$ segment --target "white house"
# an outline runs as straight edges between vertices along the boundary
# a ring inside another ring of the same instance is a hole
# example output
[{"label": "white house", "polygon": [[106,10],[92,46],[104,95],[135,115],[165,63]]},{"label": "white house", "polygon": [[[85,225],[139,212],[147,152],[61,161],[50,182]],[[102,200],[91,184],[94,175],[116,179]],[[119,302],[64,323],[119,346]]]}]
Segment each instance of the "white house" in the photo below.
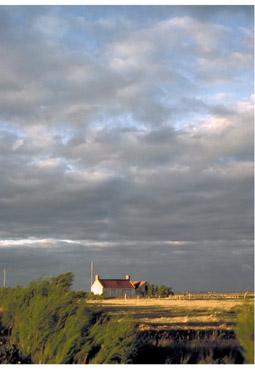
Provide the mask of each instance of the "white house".
[{"label": "white house", "polygon": [[91,287],[91,292],[96,295],[100,295],[104,294],[107,297],[133,297],[145,294],[147,287],[146,281],[131,281],[130,276],[126,275],[124,279],[102,279],[99,275],[95,275],[95,280]]}]

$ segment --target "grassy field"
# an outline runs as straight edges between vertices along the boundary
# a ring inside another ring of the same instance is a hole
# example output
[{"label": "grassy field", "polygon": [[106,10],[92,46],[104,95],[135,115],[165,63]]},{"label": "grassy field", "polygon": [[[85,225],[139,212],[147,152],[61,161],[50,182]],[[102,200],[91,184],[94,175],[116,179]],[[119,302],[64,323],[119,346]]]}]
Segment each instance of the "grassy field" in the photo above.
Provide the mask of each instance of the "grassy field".
[{"label": "grassy field", "polygon": [[219,294],[210,295],[201,294],[183,295],[179,295],[166,299],[107,299],[100,301],[89,301],[89,303],[101,306],[110,314],[118,319],[132,317],[135,321],[139,323],[140,330],[153,329],[225,329],[233,329],[235,324],[236,316],[240,307],[245,300],[252,304],[254,295],[252,293],[246,294],[244,300],[244,294]]},{"label": "grassy field", "polygon": [[185,363],[232,363],[239,364],[245,362],[253,363],[253,323],[251,306],[254,299],[253,293],[231,294],[210,293],[202,294],[179,293],[169,298],[102,299],[90,300],[91,296],[70,291],[72,273],[67,273],[53,278],[32,282],[27,288],[0,289],[0,303],[3,309],[2,314],[0,309],[0,363],[85,363],[134,363],[147,364],[170,363],[174,364]]},{"label": "grassy field", "polygon": [[[170,298],[138,298],[131,299],[117,298],[101,300],[88,300],[88,304],[100,306],[116,320],[133,318],[139,325],[140,330],[159,329],[220,329],[229,330],[234,329],[237,314],[244,301],[246,301],[251,304],[254,302],[254,293],[243,294],[229,293],[217,293],[213,294],[177,294]],[[1,314],[1,306],[0,308],[0,316]]]}]

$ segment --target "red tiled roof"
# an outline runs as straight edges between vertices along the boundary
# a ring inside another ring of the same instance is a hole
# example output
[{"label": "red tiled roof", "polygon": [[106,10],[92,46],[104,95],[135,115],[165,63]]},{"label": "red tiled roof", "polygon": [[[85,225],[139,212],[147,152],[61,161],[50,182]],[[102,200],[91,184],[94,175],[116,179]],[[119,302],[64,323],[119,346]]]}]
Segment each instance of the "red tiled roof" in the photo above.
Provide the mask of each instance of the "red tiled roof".
[{"label": "red tiled roof", "polygon": [[131,282],[135,288],[137,288],[142,286],[147,282],[143,281],[131,281]]},{"label": "red tiled roof", "polygon": [[100,282],[104,288],[128,288],[132,289],[135,288],[131,281],[124,279],[99,279]]}]

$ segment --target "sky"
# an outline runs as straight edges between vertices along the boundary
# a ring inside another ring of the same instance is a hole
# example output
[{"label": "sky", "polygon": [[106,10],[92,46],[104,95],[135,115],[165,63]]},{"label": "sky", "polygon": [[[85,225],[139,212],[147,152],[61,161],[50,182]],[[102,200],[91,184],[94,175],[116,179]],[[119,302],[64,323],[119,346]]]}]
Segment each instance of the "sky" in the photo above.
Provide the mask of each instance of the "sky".
[{"label": "sky", "polygon": [[89,262],[93,259],[97,273],[105,277],[121,277],[128,273],[134,278],[172,286],[174,290],[207,291],[253,290],[253,135],[254,105],[253,44],[254,23],[252,6],[0,6],[0,269],[7,268],[7,285],[26,284],[32,279],[72,271],[75,276],[74,288],[89,289]]}]

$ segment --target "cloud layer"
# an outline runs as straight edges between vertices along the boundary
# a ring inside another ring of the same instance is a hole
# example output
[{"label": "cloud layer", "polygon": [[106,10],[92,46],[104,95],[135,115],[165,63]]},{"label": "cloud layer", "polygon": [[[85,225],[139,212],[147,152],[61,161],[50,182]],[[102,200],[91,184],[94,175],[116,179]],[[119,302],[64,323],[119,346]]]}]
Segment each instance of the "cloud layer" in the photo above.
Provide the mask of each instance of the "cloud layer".
[{"label": "cloud layer", "polygon": [[[66,245],[68,241],[91,248],[101,245],[114,255],[125,246],[132,255],[147,247],[149,254],[145,258],[149,266],[155,252],[175,251],[176,242],[180,242],[182,258],[193,258],[195,267],[203,253],[216,265],[220,255],[229,258],[229,267],[236,258],[236,245],[240,245],[239,263],[234,262],[236,272],[248,263],[241,250],[248,248],[252,253],[253,223],[253,23],[251,7],[167,7],[161,8],[141,7],[135,11],[133,7],[2,7],[0,11],[0,210],[0,248],[34,245]],[[243,285],[251,284],[253,270],[249,267],[243,277]]]}]

